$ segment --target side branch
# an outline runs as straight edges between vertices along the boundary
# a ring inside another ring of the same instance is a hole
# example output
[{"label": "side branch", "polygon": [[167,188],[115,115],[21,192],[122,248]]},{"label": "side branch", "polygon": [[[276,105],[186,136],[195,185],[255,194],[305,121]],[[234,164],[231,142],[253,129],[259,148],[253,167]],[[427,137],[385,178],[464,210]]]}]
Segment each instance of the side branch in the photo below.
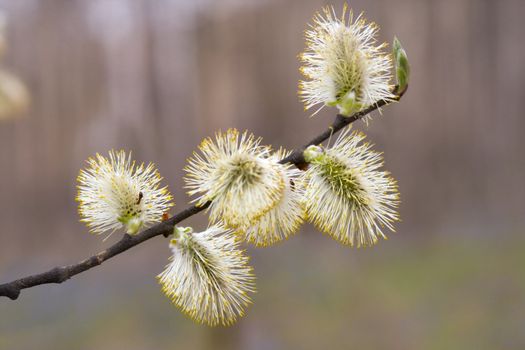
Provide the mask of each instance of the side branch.
[{"label": "side branch", "polygon": [[[0,295],[15,300],[19,297],[21,290],[44,284],[59,284],[67,280],[76,275],[88,270],[101,264],[105,261],[130,249],[152,238],[160,235],[169,236],[172,232],[175,225],[184,220],[208,208],[210,201],[204,205],[199,207],[195,206],[188,207],[167,220],[157,224],[133,236],[126,234],[117,242],[105,250],[82,261],[76,264],[57,267],[42,273],[28,276],[0,285]],[[281,160],[280,163],[291,163],[300,168],[304,167],[306,163],[302,153],[308,146],[322,143],[346,126],[362,118],[372,112],[394,101],[398,101],[402,97],[406,90],[398,92],[396,87],[394,91],[396,96],[392,101],[388,100],[382,100],[375,104],[349,117],[345,117],[341,115],[337,115],[336,119],[328,129],[314,138],[302,147],[294,151],[287,157]]]}]

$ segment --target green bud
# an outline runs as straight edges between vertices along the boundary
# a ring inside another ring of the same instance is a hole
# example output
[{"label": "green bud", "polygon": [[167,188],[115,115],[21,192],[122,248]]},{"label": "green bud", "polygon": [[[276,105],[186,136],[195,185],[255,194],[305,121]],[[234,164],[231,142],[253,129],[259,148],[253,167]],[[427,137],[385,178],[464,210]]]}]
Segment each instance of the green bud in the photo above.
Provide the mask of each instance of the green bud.
[{"label": "green bud", "polygon": [[401,45],[400,41],[395,36],[393,43],[393,55],[395,60],[396,74],[396,78],[398,87],[398,91],[404,91],[409,83],[410,69],[406,52]]},{"label": "green bud", "polygon": [[323,154],[324,153],[323,149],[319,146],[315,145],[310,145],[304,150],[303,155],[306,161],[306,162],[310,163],[314,161],[319,159]]},{"label": "green bud", "polygon": [[360,110],[363,106],[361,103],[357,102],[357,97],[354,91],[349,91],[342,97],[337,105],[340,114],[347,117]]},{"label": "green bud", "polygon": [[193,233],[193,231],[192,227],[181,227],[175,226],[173,230],[173,234],[174,238],[169,242],[173,245],[174,245],[179,241],[185,240],[188,236],[189,234]]},{"label": "green bud", "polygon": [[139,232],[140,229],[142,228],[143,224],[142,220],[136,217],[128,218],[130,219],[125,222],[126,229],[128,234],[133,235]]}]

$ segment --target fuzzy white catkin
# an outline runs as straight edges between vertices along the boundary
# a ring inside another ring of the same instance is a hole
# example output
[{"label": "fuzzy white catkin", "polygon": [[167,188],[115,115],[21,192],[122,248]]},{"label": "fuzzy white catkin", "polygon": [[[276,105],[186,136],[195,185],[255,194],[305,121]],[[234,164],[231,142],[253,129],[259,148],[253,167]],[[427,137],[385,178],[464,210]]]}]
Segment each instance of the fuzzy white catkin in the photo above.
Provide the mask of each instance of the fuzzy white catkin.
[{"label": "fuzzy white catkin", "polygon": [[305,32],[306,42],[306,51],[300,56],[304,64],[300,70],[307,79],[299,84],[299,94],[307,110],[318,105],[316,113],[326,105],[335,106],[339,108],[340,113],[347,116],[382,100],[388,100],[393,98],[391,81],[392,77],[392,64],[390,54],[383,52],[387,44],[378,44],[376,38],[378,28],[375,23],[367,23],[363,17],[359,16],[354,20],[352,10],[348,11],[345,4],[341,18],[337,18],[333,7],[325,7],[322,14],[317,14],[314,18],[314,24]]},{"label": "fuzzy white catkin", "polygon": [[260,145],[261,140],[246,132],[240,133],[233,128],[224,133],[218,132],[213,140],[209,138],[203,140],[199,147],[200,153],[194,152],[185,169],[186,173],[185,180],[190,195],[198,195],[193,201],[200,205],[212,201],[209,208],[211,223],[222,222],[229,228],[237,228],[246,227],[255,223],[266,213],[277,205],[285,188],[285,181],[281,173],[281,168],[270,158],[271,148]]},{"label": "fuzzy white catkin", "polygon": [[127,155],[124,151],[110,151],[107,158],[99,154],[87,161],[88,167],[80,171],[78,178],[78,193],[76,198],[79,203],[79,210],[81,221],[85,222],[92,232],[98,234],[108,231],[113,231],[120,228],[125,228],[129,234],[136,234],[139,229],[152,223],[161,221],[163,214],[167,212],[172,205],[172,198],[166,187],[160,187],[161,177],[153,164],[141,164],[137,166],[135,162],[131,160],[131,154]]},{"label": "fuzzy white catkin", "polygon": [[304,173],[303,178],[305,189],[305,202],[308,219],[319,229],[343,244],[360,247],[374,245],[380,237],[386,238],[383,232],[384,227],[394,231],[393,222],[400,220],[396,209],[399,203],[399,195],[396,182],[388,172],[379,169],[383,164],[382,155],[371,150],[371,145],[367,143],[361,143],[365,137],[364,134],[355,132],[351,134],[347,128],[341,134],[332,148],[321,151],[311,148],[306,152],[311,161],[308,170]]},{"label": "fuzzy white catkin", "polygon": [[255,280],[252,267],[247,264],[249,259],[239,247],[232,230],[227,230],[219,226],[213,226],[202,232],[194,233],[182,230],[178,232],[178,236],[170,244],[173,254],[170,262],[158,277],[162,290],[182,312],[198,323],[203,323],[213,326],[220,324],[229,325],[233,323],[240,317],[244,315],[245,309],[251,302],[249,294],[255,291]]}]

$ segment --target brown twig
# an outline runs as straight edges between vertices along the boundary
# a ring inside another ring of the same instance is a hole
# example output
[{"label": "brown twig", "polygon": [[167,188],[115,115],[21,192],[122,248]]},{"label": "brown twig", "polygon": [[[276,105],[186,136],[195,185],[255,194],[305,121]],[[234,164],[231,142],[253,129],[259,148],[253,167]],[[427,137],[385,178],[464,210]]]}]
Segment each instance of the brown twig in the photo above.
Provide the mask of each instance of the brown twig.
[{"label": "brown twig", "polygon": [[[193,206],[186,208],[167,220],[157,224],[133,236],[126,234],[117,242],[105,250],[101,252],[75,264],[57,267],[42,273],[28,276],[0,285],[0,295],[15,300],[19,297],[21,290],[44,284],[59,284],[67,280],[76,275],[88,270],[101,264],[105,261],[130,249],[154,237],[162,235],[168,237],[172,232],[175,225],[184,220],[208,208],[210,201],[201,207]],[[375,104],[349,117],[338,115],[332,125],[325,131],[313,139],[301,148],[297,149],[288,156],[280,161],[282,164],[287,163],[291,163],[300,168],[306,164],[303,155],[304,149],[310,145],[319,144],[323,142],[346,126],[362,118],[375,110],[392,102],[389,100],[382,100]],[[396,96],[392,101],[398,101],[407,89],[398,93],[396,88]]]}]

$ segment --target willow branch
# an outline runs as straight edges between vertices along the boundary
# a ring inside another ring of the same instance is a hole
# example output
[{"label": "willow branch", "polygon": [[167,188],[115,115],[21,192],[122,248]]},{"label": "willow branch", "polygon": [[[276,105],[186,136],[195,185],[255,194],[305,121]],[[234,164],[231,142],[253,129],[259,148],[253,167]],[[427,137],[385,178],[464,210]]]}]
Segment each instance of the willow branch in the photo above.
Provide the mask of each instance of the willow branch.
[{"label": "willow branch", "polygon": [[[147,229],[138,234],[133,236],[126,234],[117,242],[101,252],[75,264],[56,267],[42,273],[28,276],[0,285],[0,295],[15,300],[19,297],[21,290],[44,284],[59,284],[64,282],[76,275],[100,265],[105,261],[126,251],[152,238],[162,235],[168,237],[173,231],[174,226],[186,219],[208,208],[211,203],[210,201],[204,205],[199,207],[194,205],[179,212],[170,218]],[[332,135],[336,133],[348,125],[362,118],[372,112],[394,101],[398,101],[407,89],[398,93],[396,88],[396,97],[392,100],[382,100],[375,104],[349,117],[338,115],[335,120],[329,128],[314,138],[302,147],[295,150],[287,157],[280,161],[281,164],[290,163],[295,165],[302,169],[306,163],[303,156],[304,149],[310,145],[319,144],[325,141]]]}]

